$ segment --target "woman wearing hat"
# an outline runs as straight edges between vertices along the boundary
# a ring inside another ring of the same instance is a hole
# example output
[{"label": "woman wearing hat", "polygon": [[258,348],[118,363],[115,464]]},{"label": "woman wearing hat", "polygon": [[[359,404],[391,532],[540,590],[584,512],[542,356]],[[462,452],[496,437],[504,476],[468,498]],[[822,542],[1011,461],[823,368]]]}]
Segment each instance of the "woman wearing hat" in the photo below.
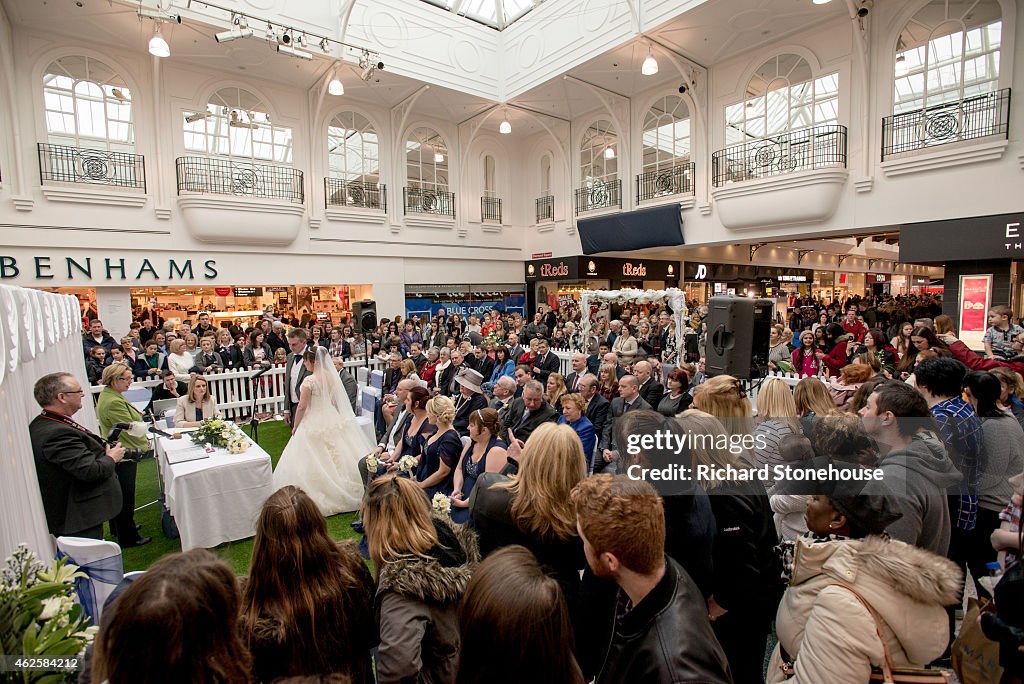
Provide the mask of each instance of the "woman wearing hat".
[{"label": "woman wearing hat", "polygon": [[469,418],[473,411],[487,408],[487,399],[483,396],[481,385],[483,377],[479,372],[463,366],[458,372],[455,381],[460,387],[460,392],[458,396],[453,397],[455,409],[455,415],[452,425],[461,437],[469,437]]},{"label": "woman wearing hat", "polygon": [[963,575],[953,562],[922,549],[889,538],[883,531],[900,516],[889,498],[861,494],[864,482],[819,483],[829,493],[810,497],[805,517],[810,533],[796,540],[794,553],[785,568],[790,582],[777,613],[778,642],[768,672],[768,682],[853,684],[867,682],[872,668],[880,668],[887,659],[894,667],[922,667],[941,655],[949,642],[945,606],[957,603],[962,592]]}]

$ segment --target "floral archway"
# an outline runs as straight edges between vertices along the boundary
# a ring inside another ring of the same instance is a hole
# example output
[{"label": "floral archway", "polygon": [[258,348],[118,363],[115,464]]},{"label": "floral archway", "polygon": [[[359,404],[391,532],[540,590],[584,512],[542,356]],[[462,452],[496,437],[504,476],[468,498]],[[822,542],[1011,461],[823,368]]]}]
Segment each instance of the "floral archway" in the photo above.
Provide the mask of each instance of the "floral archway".
[{"label": "floral archway", "polygon": [[599,308],[601,304],[617,304],[636,303],[669,310],[676,324],[675,335],[675,348],[682,350],[687,309],[684,292],[676,287],[663,290],[644,290],[634,289],[610,290],[586,290],[581,293],[581,312],[584,340],[589,337],[592,325],[592,320],[596,309],[591,309],[594,304]]}]

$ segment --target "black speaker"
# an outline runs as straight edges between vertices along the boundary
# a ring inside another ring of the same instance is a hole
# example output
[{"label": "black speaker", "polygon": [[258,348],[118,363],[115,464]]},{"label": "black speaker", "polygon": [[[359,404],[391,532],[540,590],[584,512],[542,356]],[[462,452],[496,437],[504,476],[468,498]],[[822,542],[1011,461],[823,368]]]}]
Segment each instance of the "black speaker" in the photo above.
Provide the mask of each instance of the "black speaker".
[{"label": "black speaker", "polygon": [[740,379],[760,378],[767,372],[770,341],[770,332],[774,318],[775,300],[723,296],[710,299],[707,323],[706,358],[706,372],[708,376],[730,375]]},{"label": "black speaker", "polygon": [[361,300],[353,303],[353,318],[357,331],[366,334],[374,330],[377,326],[377,317],[376,304],[374,300]]}]

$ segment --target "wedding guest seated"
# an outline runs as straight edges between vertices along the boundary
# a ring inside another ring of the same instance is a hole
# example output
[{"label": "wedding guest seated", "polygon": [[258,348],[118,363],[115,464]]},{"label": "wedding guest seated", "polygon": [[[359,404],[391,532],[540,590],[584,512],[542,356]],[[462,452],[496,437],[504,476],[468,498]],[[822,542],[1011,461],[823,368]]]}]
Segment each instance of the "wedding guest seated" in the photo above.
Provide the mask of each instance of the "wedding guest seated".
[{"label": "wedding guest seated", "polygon": [[189,383],[187,394],[178,398],[174,421],[176,427],[197,427],[206,419],[220,418],[213,397],[209,394],[207,380],[200,376],[194,376]]},{"label": "wedding guest seated", "polygon": [[378,585],[375,604],[380,641],[376,670],[377,682],[454,682],[459,653],[458,606],[479,556],[475,536],[464,526],[454,525],[447,517],[431,516],[430,504],[413,481],[392,474],[374,480],[363,502],[361,513]]},{"label": "wedding guest seated", "polygon": [[177,380],[173,371],[169,369],[164,369],[161,373],[161,377],[163,384],[153,389],[152,402],[169,399],[177,399],[185,395],[187,391],[187,384]]},{"label": "wedding guest seated", "polygon": [[217,682],[221,684],[249,684],[252,660],[238,630],[240,600],[238,582],[230,567],[207,550],[194,550],[162,557],[124,591],[103,616],[103,625],[97,637],[92,663],[93,681],[111,684],[179,684],[183,682]]},{"label": "wedding guest seated", "polygon": [[450,398],[443,396],[437,396],[430,400],[426,405],[428,420],[436,427],[436,431],[428,436],[420,435],[420,462],[415,474],[416,483],[426,494],[429,500],[438,491],[447,496],[452,493],[453,483],[453,470],[457,465],[462,448],[461,437],[451,424],[456,410]]},{"label": "wedding guest seated", "polygon": [[[534,555],[523,546],[513,545],[494,552],[479,565],[468,585],[461,606],[459,623],[461,636],[459,668],[455,681],[461,684],[517,684],[524,682],[551,684],[584,684],[584,678],[574,656],[573,629],[567,602],[558,584],[546,574]],[[497,652],[505,657],[494,657]]]},{"label": "wedding guest seated", "polygon": [[471,411],[468,420],[469,441],[464,448],[453,478],[453,493],[450,498],[452,507],[450,514],[453,521],[460,524],[469,521],[469,500],[479,476],[486,472],[498,473],[506,463],[507,457],[506,444],[501,438],[501,422],[498,417],[498,412],[492,408],[484,408]]},{"label": "wedding guest seated", "polygon": [[590,471],[597,439],[593,424],[584,414],[588,403],[580,393],[565,394],[561,399],[562,414],[557,420],[557,424],[568,424],[576,433],[580,439],[587,462],[588,472]]},{"label": "wedding guest seated", "polygon": [[269,682],[281,677],[343,673],[352,684],[373,684],[370,651],[376,644],[373,606],[374,586],[373,578],[353,542],[336,542],[328,532],[326,521],[316,505],[302,489],[287,485],[270,496],[263,505],[257,524],[250,568],[241,599],[240,631],[252,655],[253,673],[257,681]]},{"label": "wedding guest seated", "polygon": [[473,412],[487,407],[487,400],[482,394],[481,384],[483,377],[479,372],[465,367],[459,371],[456,382],[459,386],[459,393],[455,400],[455,416],[452,424],[461,437],[469,436],[469,417]]}]

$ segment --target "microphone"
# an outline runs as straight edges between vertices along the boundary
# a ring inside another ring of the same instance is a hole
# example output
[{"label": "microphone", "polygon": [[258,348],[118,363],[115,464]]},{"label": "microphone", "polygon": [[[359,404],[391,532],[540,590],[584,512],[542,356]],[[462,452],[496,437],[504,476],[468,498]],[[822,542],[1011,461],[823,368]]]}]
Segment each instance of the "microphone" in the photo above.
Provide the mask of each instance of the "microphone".
[{"label": "microphone", "polygon": [[250,380],[256,380],[269,371],[273,367],[263,367],[252,376]]}]

